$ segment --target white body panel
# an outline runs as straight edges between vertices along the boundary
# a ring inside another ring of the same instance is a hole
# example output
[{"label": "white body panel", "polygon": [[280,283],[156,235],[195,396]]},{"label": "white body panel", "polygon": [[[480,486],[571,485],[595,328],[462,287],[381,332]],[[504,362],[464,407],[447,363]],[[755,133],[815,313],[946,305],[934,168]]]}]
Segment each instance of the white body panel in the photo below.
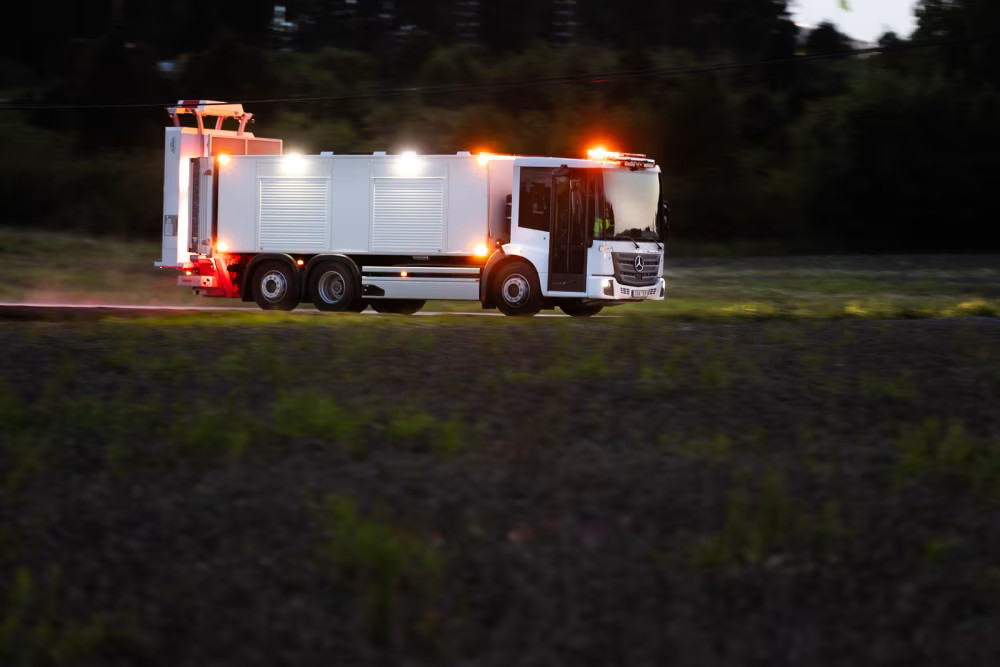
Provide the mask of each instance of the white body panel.
[{"label": "white body panel", "polygon": [[371,219],[371,197],[362,195],[371,187],[370,159],[333,159],[332,161],[333,181],[332,185],[334,194],[331,206],[331,220],[355,221],[357,224],[339,224],[332,227],[331,234],[331,245],[346,253],[362,253],[369,250],[370,226],[367,222]]},{"label": "white body panel", "polygon": [[449,279],[420,278],[418,275],[406,278],[396,277],[364,277],[364,284],[374,286],[384,290],[385,297],[367,297],[369,298],[422,299],[479,300],[479,278]]},{"label": "white body panel", "polygon": [[232,253],[280,252],[294,254],[344,253],[356,254],[443,255],[470,255],[487,243],[489,210],[488,170],[471,156],[307,156],[288,155],[282,156],[234,156],[219,172],[218,240],[224,242]]},{"label": "white body panel", "polygon": [[170,127],[165,132],[164,156],[163,231],[161,251],[161,261],[155,265],[166,267],[180,267],[187,259],[187,241],[190,230],[189,226],[190,158],[202,155],[204,150],[206,138],[190,128]]},{"label": "white body panel", "polygon": [[188,240],[190,233],[189,215],[190,207],[189,195],[191,190],[190,177],[190,158],[207,156],[209,152],[210,137],[253,139],[254,135],[250,133],[240,135],[237,131],[205,129],[201,132],[194,127],[169,127],[165,129],[164,150],[163,229],[161,252],[161,261],[154,265],[162,267],[180,267],[189,260]]},{"label": "white body panel", "polygon": [[490,239],[502,238],[502,230],[506,230],[506,197],[513,194],[514,158],[509,156],[498,156],[490,158],[488,165],[489,219]]}]

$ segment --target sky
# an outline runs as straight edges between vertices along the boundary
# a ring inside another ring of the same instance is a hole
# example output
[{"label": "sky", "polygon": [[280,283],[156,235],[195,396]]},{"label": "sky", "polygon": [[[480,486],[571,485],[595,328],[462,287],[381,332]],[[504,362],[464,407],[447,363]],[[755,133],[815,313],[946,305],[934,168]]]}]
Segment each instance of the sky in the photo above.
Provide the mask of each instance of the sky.
[{"label": "sky", "polygon": [[837,25],[838,29],[853,38],[874,43],[886,31],[892,30],[902,37],[908,37],[915,28],[914,8],[918,0],[847,0],[849,11],[843,11],[841,0],[790,0],[789,5],[795,22],[814,26],[824,21],[830,21]]}]

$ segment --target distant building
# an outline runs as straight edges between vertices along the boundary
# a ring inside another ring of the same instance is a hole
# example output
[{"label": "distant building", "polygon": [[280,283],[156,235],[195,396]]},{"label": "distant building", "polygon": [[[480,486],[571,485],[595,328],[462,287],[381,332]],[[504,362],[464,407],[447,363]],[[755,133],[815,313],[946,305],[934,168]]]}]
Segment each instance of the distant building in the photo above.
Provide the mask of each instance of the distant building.
[{"label": "distant building", "polygon": [[577,41],[579,30],[578,9],[577,0],[552,0],[552,24],[551,41],[556,44],[571,44]]},{"label": "distant building", "polygon": [[352,25],[357,19],[359,13],[358,4],[358,0],[335,0],[329,4],[333,5],[331,13],[332,19],[339,24],[345,26]]},{"label": "distant building", "polygon": [[377,18],[386,26],[393,26],[396,21],[396,3],[392,0],[382,0]]},{"label": "distant building", "polygon": [[480,4],[479,0],[454,0],[453,11],[456,38],[460,41],[471,42],[479,42],[480,38]]},{"label": "distant building", "polygon": [[287,7],[284,5],[275,5],[270,30],[272,40],[275,46],[282,50],[289,50],[297,27],[295,23],[287,20]]}]

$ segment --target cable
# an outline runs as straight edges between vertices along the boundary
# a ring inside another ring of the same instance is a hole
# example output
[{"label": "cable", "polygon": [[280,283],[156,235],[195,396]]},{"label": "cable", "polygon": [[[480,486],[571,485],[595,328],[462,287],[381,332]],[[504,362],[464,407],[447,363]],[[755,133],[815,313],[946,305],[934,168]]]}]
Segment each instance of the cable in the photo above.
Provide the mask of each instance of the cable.
[{"label": "cable", "polygon": [[[371,91],[325,96],[268,98],[209,103],[204,106],[230,104],[254,105],[308,103],[396,97],[414,95],[436,95],[463,92],[482,92],[572,84],[598,85],[627,79],[664,78],[695,74],[724,72],[788,64],[796,64],[951,45],[973,43],[998,39],[999,33],[958,40],[938,40],[918,42],[908,42],[892,46],[863,48],[817,54],[751,61],[592,73],[533,79],[488,82],[476,84],[461,83],[376,89]],[[116,110],[161,108],[178,106],[177,102],[104,104],[22,104],[0,103],[0,111],[83,110]]]}]

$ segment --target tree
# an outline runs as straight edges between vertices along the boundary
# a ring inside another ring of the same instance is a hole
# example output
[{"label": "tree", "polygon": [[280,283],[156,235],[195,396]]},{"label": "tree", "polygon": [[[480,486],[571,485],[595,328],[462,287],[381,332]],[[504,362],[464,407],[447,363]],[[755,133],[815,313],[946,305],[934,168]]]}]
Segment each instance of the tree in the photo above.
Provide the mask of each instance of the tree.
[{"label": "tree", "polygon": [[904,79],[894,72],[871,66],[843,96],[815,103],[794,129],[794,155],[784,176],[789,194],[800,199],[802,217],[814,222],[813,234],[827,234],[849,250],[892,252],[907,251],[965,251],[1000,247],[1000,233],[992,226],[983,226],[983,220],[992,220],[994,182],[990,170],[992,146],[1000,145],[1000,130],[991,114],[996,112],[1000,99],[994,91],[982,91],[970,97],[960,84],[942,77],[911,76]]},{"label": "tree", "polygon": [[829,22],[822,22],[808,34],[804,47],[807,54],[835,53],[850,50],[852,46],[849,38],[838,30],[835,25]]},{"label": "tree", "polygon": [[973,82],[988,82],[1000,86],[1000,36],[995,32],[1000,24],[1000,4],[994,0],[920,0],[916,10],[918,25],[914,40],[942,40],[946,43],[940,46],[944,64],[949,75],[963,77]]}]

